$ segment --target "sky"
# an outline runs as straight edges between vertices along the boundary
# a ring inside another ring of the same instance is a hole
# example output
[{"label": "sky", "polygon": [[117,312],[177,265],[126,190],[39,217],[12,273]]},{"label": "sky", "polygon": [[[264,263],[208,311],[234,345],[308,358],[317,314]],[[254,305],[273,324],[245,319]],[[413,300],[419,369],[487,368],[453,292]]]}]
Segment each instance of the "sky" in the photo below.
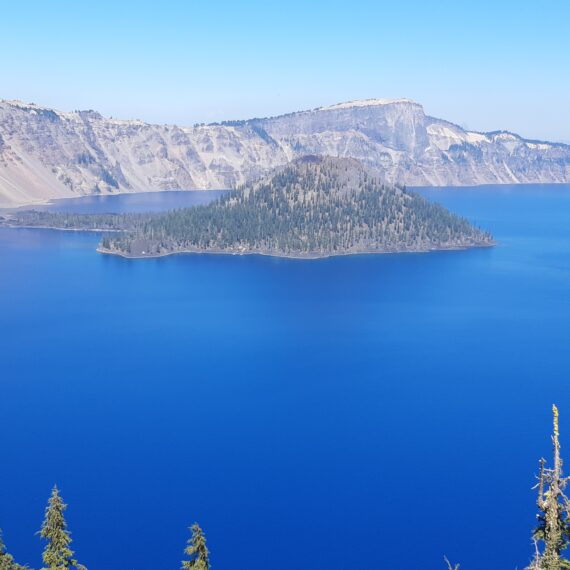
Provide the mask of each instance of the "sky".
[{"label": "sky", "polygon": [[570,2],[566,0],[478,0],[306,1],[124,0],[72,1],[55,0],[0,0],[0,98],[28,101],[63,110],[96,109],[106,116],[185,125],[201,122],[268,116],[356,99],[408,97],[422,103],[427,114],[447,119],[475,131],[508,129],[530,138],[570,142]]}]

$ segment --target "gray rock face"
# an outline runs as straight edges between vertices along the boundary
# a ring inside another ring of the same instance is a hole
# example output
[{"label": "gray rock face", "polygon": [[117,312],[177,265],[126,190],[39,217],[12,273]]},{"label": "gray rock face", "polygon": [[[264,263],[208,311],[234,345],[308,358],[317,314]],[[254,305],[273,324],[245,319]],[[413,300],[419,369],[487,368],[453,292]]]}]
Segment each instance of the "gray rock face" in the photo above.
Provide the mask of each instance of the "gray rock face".
[{"label": "gray rock face", "polygon": [[0,206],[28,204],[49,199],[102,193],[133,192],[174,189],[206,189],[235,187],[295,158],[309,154],[358,158],[388,182],[412,185],[476,185],[480,184],[570,182],[570,145],[530,141],[508,132],[479,133],[466,131],[454,124],[425,115],[422,106],[410,100],[373,100],[347,103],[270,118],[191,127],[146,124],[142,122],[108,119],[93,111],[66,113],[16,101],[0,101]]}]

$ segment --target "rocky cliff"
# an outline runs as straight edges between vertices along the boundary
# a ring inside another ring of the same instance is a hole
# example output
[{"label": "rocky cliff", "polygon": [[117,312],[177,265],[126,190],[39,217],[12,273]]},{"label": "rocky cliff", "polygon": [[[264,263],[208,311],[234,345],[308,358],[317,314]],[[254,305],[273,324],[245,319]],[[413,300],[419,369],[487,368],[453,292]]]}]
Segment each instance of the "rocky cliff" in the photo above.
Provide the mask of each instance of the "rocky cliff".
[{"label": "rocky cliff", "polygon": [[358,158],[387,182],[411,185],[470,185],[503,183],[570,182],[570,145],[527,140],[508,132],[475,133],[467,131],[454,124],[425,115],[421,105],[409,100],[374,100],[357,101],[269,118],[182,127],[105,118],[95,111],[62,112],[16,101],[0,101],[0,207],[32,203],[49,199],[104,193],[151,191],[155,190],[231,188],[259,176],[277,166],[304,155],[325,155]]}]

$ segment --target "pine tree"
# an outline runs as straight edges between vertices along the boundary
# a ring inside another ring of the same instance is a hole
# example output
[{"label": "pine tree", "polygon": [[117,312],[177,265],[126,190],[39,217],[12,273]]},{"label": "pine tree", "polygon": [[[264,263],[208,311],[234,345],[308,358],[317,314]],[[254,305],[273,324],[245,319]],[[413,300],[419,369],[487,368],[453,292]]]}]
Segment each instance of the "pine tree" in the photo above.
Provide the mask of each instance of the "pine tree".
[{"label": "pine tree", "polygon": [[539,510],[538,523],[533,536],[536,541],[542,541],[544,545],[543,552],[537,551],[533,565],[536,569],[545,570],[570,570],[570,561],[562,557],[562,553],[570,543],[570,502],[564,492],[569,478],[563,477],[559,438],[559,416],[557,407],[553,405],[553,455],[554,463],[552,469],[545,468],[545,459],[540,459],[540,468],[537,505]]},{"label": "pine tree", "polygon": [[12,555],[7,552],[3,540],[2,533],[0,529],[0,570],[27,570],[27,567],[16,563]]},{"label": "pine tree", "polygon": [[209,570],[210,566],[208,549],[206,545],[206,538],[201,528],[198,523],[194,523],[190,528],[191,533],[191,537],[188,541],[184,552],[190,559],[182,561],[182,569],[187,570]]},{"label": "pine tree", "polygon": [[65,521],[64,512],[68,506],[63,501],[56,486],[54,486],[46,510],[45,518],[39,533],[41,537],[47,541],[42,557],[43,562],[45,566],[42,570],[67,570],[70,568],[75,568],[79,570],[86,570],[84,566],[80,565],[73,557],[74,553],[70,548],[72,540]]}]

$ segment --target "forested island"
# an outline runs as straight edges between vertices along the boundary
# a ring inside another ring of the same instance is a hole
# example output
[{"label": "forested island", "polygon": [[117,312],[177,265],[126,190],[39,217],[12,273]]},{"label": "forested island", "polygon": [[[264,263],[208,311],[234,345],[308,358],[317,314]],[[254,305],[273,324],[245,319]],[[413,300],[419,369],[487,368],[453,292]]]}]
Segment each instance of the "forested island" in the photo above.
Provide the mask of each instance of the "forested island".
[{"label": "forested island", "polygon": [[466,220],[404,188],[385,184],[369,173],[357,160],[309,156],[295,161],[264,178],[230,193],[209,204],[157,214],[75,214],[40,212],[18,212],[3,220],[6,225],[114,232],[104,235],[99,248],[100,252],[130,257],[152,257],[185,252],[257,254],[305,258],[315,258],[356,253],[418,252],[488,246],[494,243],[491,235],[472,225]]}]

